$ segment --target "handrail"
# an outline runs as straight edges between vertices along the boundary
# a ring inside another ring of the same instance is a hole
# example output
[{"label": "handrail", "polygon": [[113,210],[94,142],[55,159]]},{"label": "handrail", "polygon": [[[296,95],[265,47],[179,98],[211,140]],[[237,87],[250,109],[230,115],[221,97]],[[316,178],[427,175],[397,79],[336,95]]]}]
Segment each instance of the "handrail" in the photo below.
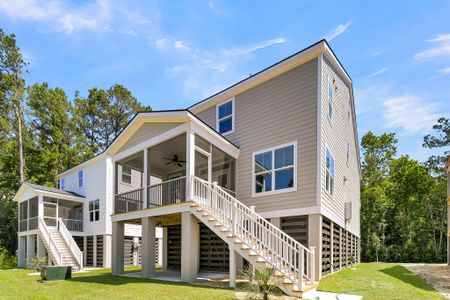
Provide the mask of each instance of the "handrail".
[{"label": "handrail", "polygon": [[186,199],[185,192],[186,194],[186,189],[185,185],[186,181],[186,176],[176,178],[172,179],[148,186],[146,191],[147,195],[147,207],[167,205],[173,204],[185,201]]},{"label": "handrail", "polygon": [[182,179],[186,178],[186,176],[181,176],[176,178],[175,178],[160,182],[161,183],[157,183],[152,185],[148,185],[147,188],[149,188],[165,184],[172,182],[181,180]]},{"label": "handrail", "polygon": [[[289,277],[297,283],[300,289],[303,289],[303,279],[305,278],[314,284],[314,275],[315,264],[314,260],[315,252],[313,247],[307,248],[256,213],[254,209],[250,208],[231,195],[215,183],[211,183],[193,175],[193,186],[194,190],[193,197],[195,201],[226,227],[231,230],[232,235],[244,241],[256,252],[267,260],[267,262],[274,266],[282,273]],[[305,256],[307,261],[305,273]]]},{"label": "handrail", "polygon": [[[69,232],[72,231],[82,232],[83,230],[83,220],[81,219],[77,219],[61,218],[65,225],[69,231]],[[72,222],[72,226],[70,225]]]},{"label": "handrail", "polygon": [[77,262],[81,269],[82,267],[83,269],[83,253],[79,248],[69,231],[65,225],[61,217],[59,217],[58,220],[58,229],[65,241],[70,250]]},{"label": "handrail", "polygon": [[56,262],[57,265],[62,265],[63,260],[63,256],[61,252],[59,250],[49,231],[47,226],[45,222],[41,216],[39,218],[39,225],[38,227],[40,232],[43,236],[44,240],[47,242],[49,249],[53,254],[53,255],[57,261]]}]

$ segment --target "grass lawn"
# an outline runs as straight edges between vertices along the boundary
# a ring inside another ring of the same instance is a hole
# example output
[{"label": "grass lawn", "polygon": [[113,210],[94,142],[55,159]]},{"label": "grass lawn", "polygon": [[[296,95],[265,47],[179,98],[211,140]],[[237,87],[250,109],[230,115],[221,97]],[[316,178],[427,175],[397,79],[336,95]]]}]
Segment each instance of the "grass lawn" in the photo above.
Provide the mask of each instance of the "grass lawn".
[{"label": "grass lawn", "polygon": [[423,280],[415,275],[411,272],[398,264],[382,263],[363,263],[356,266],[352,269],[347,269],[327,277],[321,280],[319,286],[318,290],[342,293],[362,295],[364,300],[369,299],[406,299],[410,300],[421,299],[446,299]]},{"label": "grass lawn", "polygon": [[0,299],[110,299],[213,299],[217,300],[224,299],[235,299],[235,294],[233,290],[226,289],[192,286],[180,283],[173,283],[135,278],[112,276],[109,269],[94,270],[89,272],[74,274],[72,279],[67,281],[58,281],[41,283],[37,281],[41,277],[26,275],[31,271],[22,269],[0,269]]}]

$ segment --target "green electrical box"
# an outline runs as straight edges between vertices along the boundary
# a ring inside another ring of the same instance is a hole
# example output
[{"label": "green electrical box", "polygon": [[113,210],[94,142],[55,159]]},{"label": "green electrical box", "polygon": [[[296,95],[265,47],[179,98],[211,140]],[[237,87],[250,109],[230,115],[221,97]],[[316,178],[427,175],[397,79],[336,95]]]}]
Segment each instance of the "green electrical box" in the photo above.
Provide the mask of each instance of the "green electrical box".
[{"label": "green electrical box", "polygon": [[44,280],[61,280],[70,279],[72,278],[71,274],[72,272],[71,271],[72,267],[70,266],[46,266],[41,268],[41,278]]}]

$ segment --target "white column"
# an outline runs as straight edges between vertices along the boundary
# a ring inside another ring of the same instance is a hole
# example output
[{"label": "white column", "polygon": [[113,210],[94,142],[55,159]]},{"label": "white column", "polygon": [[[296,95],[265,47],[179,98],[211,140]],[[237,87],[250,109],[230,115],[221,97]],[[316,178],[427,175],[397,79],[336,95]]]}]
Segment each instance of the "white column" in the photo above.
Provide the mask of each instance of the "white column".
[{"label": "white column", "polygon": [[322,276],[322,216],[319,214],[308,215],[308,245],[311,247],[315,247],[316,251],[315,252],[315,273],[316,281],[320,280]]},{"label": "white column", "polygon": [[134,266],[138,266],[139,264],[139,252],[142,252],[142,249],[139,248],[139,237],[133,237],[133,264]]},{"label": "white column", "polygon": [[146,217],[148,218],[142,218],[142,270],[141,274],[145,277],[154,277],[155,273],[155,222],[153,218]]},{"label": "white column", "polygon": [[186,197],[189,202],[193,199],[193,185],[192,178],[195,173],[195,135],[193,131],[192,131],[190,127],[188,127],[188,129],[186,133]]},{"label": "white column", "polygon": [[44,199],[43,195],[39,195],[38,198],[38,215],[39,217],[43,217],[44,215]]},{"label": "white column", "polygon": [[163,270],[167,270],[168,260],[168,256],[167,252],[168,246],[168,229],[167,227],[163,227],[163,231],[162,246],[161,252],[160,252],[162,256],[162,264]]},{"label": "white column", "polygon": [[112,258],[111,262],[112,272],[113,275],[118,275],[124,273],[124,222],[112,222]]},{"label": "white column", "polygon": [[18,236],[18,267],[23,268],[27,267],[26,266],[26,236]]},{"label": "white column", "polygon": [[182,241],[181,264],[181,281],[190,283],[196,281],[197,277],[198,268],[199,262],[199,257],[200,231],[198,221],[189,211],[187,212],[182,212]]},{"label": "white column", "polygon": [[45,256],[46,256],[46,251],[45,246],[39,235],[37,235],[37,255],[40,259],[41,258]]},{"label": "white column", "polygon": [[104,250],[104,264],[104,268],[109,268],[111,267],[111,263],[112,255],[111,257],[112,243],[112,239],[111,235],[104,235],[104,246],[103,244]]},{"label": "white column", "polygon": [[36,250],[35,243],[36,235],[27,235],[27,265],[31,263],[33,257],[36,256]]},{"label": "white column", "polygon": [[147,208],[147,204],[148,202],[147,198],[148,198],[147,186],[149,185],[148,182],[148,177],[149,179],[148,172],[148,148],[146,148],[144,149],[143,168],[143,208]]},{"label": "white column", "polygon": [[229,285],[231,288],[235,288],[236,286],[236,254],[235,250],[230,247],[229,252]]}]

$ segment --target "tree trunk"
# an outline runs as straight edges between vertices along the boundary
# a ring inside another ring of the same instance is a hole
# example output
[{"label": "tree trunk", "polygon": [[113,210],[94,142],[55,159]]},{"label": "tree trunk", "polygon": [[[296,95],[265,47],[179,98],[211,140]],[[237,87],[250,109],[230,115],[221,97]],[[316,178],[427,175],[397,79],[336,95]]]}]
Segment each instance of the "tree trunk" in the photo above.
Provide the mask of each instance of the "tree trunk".
[{"label": "tree trunk", "polygon": [[23,183],[25,180],[24,170],[25,168],[25,160],[23,151],[23,147],[22,126],[22,114],[21,105],[19,101],[17,109],[17,118],[18,134],[18,138],[19,158],[19,165],[20,183]]}]

